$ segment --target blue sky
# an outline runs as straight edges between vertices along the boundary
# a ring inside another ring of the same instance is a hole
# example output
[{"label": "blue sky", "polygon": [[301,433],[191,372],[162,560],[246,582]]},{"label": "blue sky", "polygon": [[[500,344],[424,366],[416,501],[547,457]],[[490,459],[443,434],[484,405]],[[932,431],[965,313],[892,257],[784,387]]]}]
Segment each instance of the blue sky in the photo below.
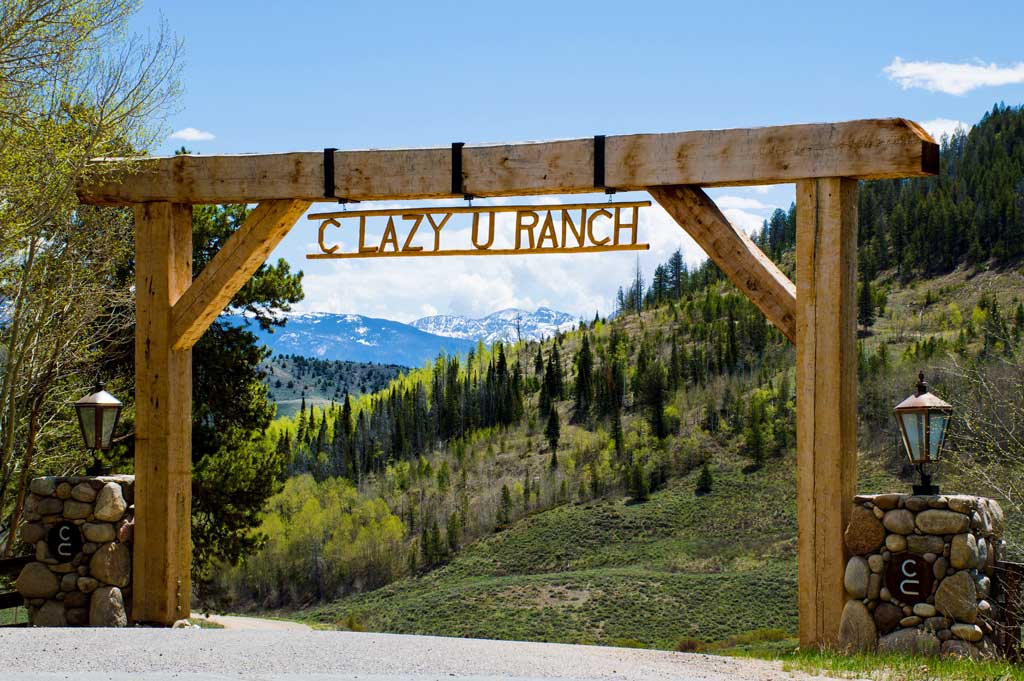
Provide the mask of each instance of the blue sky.
[{"label": "blue sky", "polygon": [[[168,123],[169,138],[155,153],[168,153],[183,144],[201,154],[349,148],[444,146],[453,141],[480,143],[903,116],[927,123],[936,131],[976,121],[995,102],[1024,103],[1024,3],[850,3],[520,2],[511,3],[248,1],[148,0],[134,21],[141,32],[163,17],[185,43],[184,96]],[[316,224],[302,219],[274,254],[306,272],[306,299],[299,309],[359,313],[408,321],[432,312],[481,315],[503,307],[546,305],[584,316],[610,312],[616,288],[630,278],[634,254],[356,261],[306,261]],[[730,219],[750,230],[776,207],[789,207],[794,188],[785,186],[711,191]],[[653,246],[640,260],[647,273],[679,246],[693,263],[703,258],[698,248],[658,210],[648,210],[640,238]]]}]

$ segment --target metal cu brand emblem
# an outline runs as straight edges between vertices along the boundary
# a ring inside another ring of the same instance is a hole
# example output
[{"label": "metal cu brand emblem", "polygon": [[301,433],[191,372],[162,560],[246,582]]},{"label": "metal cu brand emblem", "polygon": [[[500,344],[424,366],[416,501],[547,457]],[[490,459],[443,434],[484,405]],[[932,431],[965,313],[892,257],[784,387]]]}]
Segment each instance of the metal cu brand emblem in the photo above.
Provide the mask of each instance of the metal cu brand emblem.
[{"label": "metal cu brand emblem", "polygon": [[892,556],[886,571],[886,585],[893,598],[903,603],[910,605],[926,601],[931,594],[933,581],[932,566],[922,556],[904,553]]},{"label": "metal cu brand emblem", "polygon": [[80,528],[71,522],[65,521],[51,528],[48,533],[47,538],[48,547],[52,556],[62,562],[69,562],[83,549],[83,543]]}]

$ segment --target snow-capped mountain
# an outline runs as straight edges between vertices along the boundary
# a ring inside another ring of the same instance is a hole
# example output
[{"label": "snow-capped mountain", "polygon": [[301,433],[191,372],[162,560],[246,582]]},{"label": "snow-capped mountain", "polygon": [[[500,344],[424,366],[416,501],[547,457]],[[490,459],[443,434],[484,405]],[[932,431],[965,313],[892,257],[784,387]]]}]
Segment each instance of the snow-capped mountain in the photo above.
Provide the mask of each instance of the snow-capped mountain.
[{"label": "snow-capped mountain", "polygon": [[498,341],[515,342],[520,334],[523,340],[538,340],[575,327],[578,320],[569,314],[545,307],[541,307],[533,312],[511,308],[499,311],[478,319],[454,315],[439,315],[422,318],[412,322],[412,326],[420,330],[434,335],[473,341],[481,340],[488,345]]},{"label": "snow-capped mountain", "polygon": [[[410,325],[394,321],[353,314],[309,313],[288,316],[286,325],[271,332],[261,331],[256,324],[249,324],[247,328],[276,354],[292,354],[323,359],[344,360],[421,367],[425,362],[434,360],[442,351],[448,354],[463,354],[475,346],[475,341],[437,335],[422,331]],[[235,323],[241,325],[246,322],[242,316],[232,317]]]}]

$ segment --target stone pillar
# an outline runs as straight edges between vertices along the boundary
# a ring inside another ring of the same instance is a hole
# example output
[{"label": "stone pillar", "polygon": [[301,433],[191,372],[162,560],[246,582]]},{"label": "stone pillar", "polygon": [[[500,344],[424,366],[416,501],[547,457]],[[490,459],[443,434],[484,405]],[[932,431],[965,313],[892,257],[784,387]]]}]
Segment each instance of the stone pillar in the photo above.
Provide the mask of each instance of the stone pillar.
[{"label": "stone pillar", "polygon": [[134,476],[120,475],[100,477],[43,477],[32,480],[24,514],[25,523],[21,528],[21,539],[35,550],[36,561],[24,567],[16,582],[16,589],[25,598],[30,622],[33,626],[126,626],[131,607],[131,575],[134,516]]},{"label": "stone pillar", "polygon": [[971,496],[883,494],[855,497],[850,520],[844,537],[851,556],[845,568],[844,583],[848,598],[840,622],[840,646],[847,651],[899,652],[976,658],[996,655],[995,633],[998,620],[994,602],[989,598],[996,560],[1004,558],[1004,514],[996,500]]}]

